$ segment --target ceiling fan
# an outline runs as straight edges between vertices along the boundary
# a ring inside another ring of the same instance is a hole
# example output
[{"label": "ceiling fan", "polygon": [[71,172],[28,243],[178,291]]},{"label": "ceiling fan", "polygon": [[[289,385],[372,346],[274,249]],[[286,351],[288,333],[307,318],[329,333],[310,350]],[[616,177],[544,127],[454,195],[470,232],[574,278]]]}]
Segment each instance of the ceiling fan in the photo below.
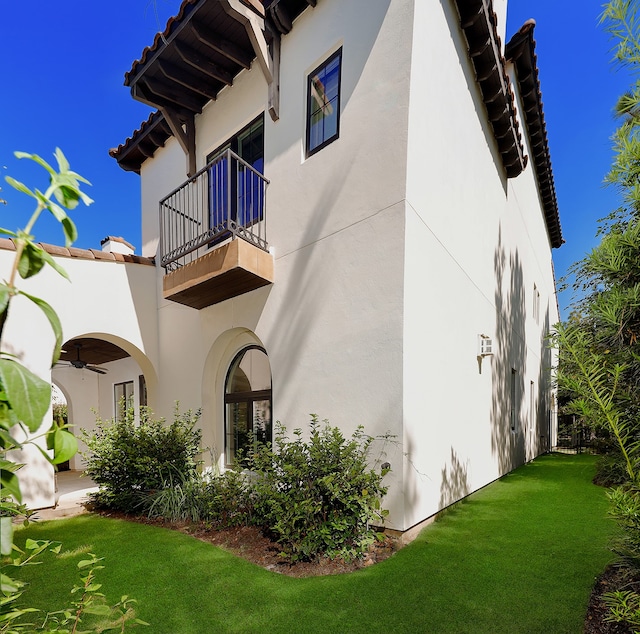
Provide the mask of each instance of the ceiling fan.
[{"label": "ceiling fan", "polygon": [[80,351],[82,347],[82,343],[74,343],[76,350],[76,359],[72,359],[67,362],[72,366],[77,369],[86,369],[95,372],[99,374],[106,374],[107,370],[104,369],[81,360],[80,355]]}]

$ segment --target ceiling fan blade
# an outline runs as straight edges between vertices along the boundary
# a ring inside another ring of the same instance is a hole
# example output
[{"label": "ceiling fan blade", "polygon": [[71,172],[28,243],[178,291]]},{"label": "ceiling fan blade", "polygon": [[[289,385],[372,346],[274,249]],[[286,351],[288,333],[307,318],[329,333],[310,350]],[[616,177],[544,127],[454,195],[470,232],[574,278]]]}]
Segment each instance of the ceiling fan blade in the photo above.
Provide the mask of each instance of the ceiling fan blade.
[{"label": "ceiling fan blade", "polygon": [[101,368],[95,366],[85,365],[85,368],[91,371],[95,372],[99,374],[105,374],[108,372],[107,371]]}]

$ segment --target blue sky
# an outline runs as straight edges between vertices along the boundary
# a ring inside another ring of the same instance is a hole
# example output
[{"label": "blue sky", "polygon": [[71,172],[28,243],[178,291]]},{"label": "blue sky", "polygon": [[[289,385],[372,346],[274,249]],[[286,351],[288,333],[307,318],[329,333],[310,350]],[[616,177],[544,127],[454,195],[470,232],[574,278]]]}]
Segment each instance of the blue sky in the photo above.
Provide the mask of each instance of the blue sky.
[{"label": "blue sky", "polygon": [[[13,150],[34,152],[51,161],[54,148],[60,145],[74,169],[93,182],[87,193],[96,201],[90,208],[79,208],[73,215],[79,230],[78,247],[100,249],[100,240],[109,235],[121,235],[140,249],[139,177],[123,171],[108,154],[109,149],[123,142],[150,112],[149,108],[133,100],[123,83],[124,75],[169,17],[177,12],[180,0],[111,0],[107,2],[25,0],[2,3],[3,32],[0,41],[1,78],[0,121],[0,175],[9,174],[31,186],[47,187],[39,170],[13,157]],[[627,73],[610,65],[610,42],[598,24],[601,4],[594,0],[509,0],[507,38],[529,18],[536,19],[535,36],[546,120],[565,246],[553,251],[557,278],[594,246],[597,221],[617,206],[616,193],[601,185],[612,159],[610,138],[616,126],[611,110],[617,98],[631,82]],[[31,208],[28,200],[3,183],[0,196],[10,203],[0,209],[0,226],[13,230],[22,225]],[[62,244],[62,232],[48,219],[36,228],[37,240]],[[570,300],[570,293],[562,293],[559,304],[564,311]]]}]

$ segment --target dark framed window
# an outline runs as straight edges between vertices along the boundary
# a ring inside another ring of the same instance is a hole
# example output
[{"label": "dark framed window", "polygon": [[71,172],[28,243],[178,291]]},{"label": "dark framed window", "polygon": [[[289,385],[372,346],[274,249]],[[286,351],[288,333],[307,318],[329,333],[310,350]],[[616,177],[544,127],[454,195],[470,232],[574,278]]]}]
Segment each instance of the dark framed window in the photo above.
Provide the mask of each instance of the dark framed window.
[{"label": "dark framed window", "polygon": [[[209,168],[209,228],[221,234],[212,244],[219,242],[227,237],[224,231],[233,226],[247,227],[263,219],[264,211],[264,182],[256,173],[264,174],[264,114],[260,116],[222,145],[207,156],[207,164],[211,164]],[[256,171],[249,169],[243,164],[234,159],[229,160],[226,150],[231,150]]]},{"label": "dark framed window", "polygon": [[139,377],[139,407],[146,407],[148,404],[147,389],[145,377],[142,373]]},{"label": "dark framed window", "polygon": [[114,384],[114,404],[115,420],[120,421],[124,420],[126,416],[126,412],[130,409],[134,407],[134,385],[133,381]]},{"label": "dark framed window", "polygon": [[339,134],[342,47],[308,76],[307,87],[306,153],[307,158],[338,138]]},{"label": "dark framed window", "polygon": [[225,385],[225,465],[232,466],[236,463],[238,451],[246,455],[254,442],[266,443],[272,441],[272,430],[271,409],[272,401],[270,364],[265,350],[257,346],[250,346],[239,352],[230,365]]}]

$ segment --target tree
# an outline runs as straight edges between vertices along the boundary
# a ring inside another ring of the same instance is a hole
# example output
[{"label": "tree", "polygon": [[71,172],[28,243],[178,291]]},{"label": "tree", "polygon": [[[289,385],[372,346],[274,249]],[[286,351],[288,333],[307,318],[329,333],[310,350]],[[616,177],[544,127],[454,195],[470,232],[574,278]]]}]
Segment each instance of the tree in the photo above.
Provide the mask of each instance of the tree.
[{"label": "tree", "polygon": [[[630,90],[617,101],[616,111],[621,123],[614,136],[614,160],[605,182],[619,192],[622,205],[603,220],[599,229],[600,244],[571,268],[576,280],[575,287],[583,297],[575,306],[571,318],[557,329],[560,349],[559,387],[568,396],[567,412],[580,414],[593,428],[612,433],[629,476],[637,471],[638,449],[630,443],[640,431],[640,391],[636,389],[640,381],[640,80],[636,79]],[[613,40],[613,53],[617,64],[630,72],[634,78],[640,77],[640,24],[638,20],[640,5],[639,0],[611,0],[604,8],[602,23]]]},{"label": "tree", "polygon": [[611,513],[622,530],[613,548],[626,575],[626,588],[605,594],[604,599],[609,611],[607,620],[625,623],[635,628],[640,627],[640,594],[637,590],[640,579],[640,393],[638,386],[640,379],[640,79],[640,0],[611,0],[604,7],[602,23],[614,42],[613,50],[616,63],[631,72],[636,82],[616,103],[616,112],[621,122],[614,136],[614,161],[605,182],[619,191],[622,205],[602,221],[599,231],[601,242],[584,259],[574,265],[576,287],[583,295],[569,320],[556,328],[556,343],[560,349],[559,385],[569,401],[566,409],[581,416],[590,425],[611,435],[621,466],[622,484],[610,491]]}]

